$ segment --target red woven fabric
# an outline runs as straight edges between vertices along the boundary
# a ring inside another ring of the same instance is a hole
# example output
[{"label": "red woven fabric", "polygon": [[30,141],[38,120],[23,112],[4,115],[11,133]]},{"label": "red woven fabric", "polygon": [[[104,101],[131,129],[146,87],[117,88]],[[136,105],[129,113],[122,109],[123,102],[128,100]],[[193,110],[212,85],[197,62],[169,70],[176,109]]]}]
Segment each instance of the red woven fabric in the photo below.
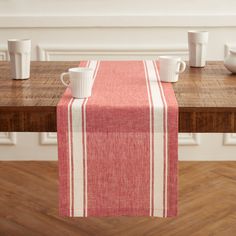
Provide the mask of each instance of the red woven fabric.
[{"label": "red woven fabric", "polygon": [[178,107],[171,84],[160,82],[156,61],[90,61],[81,63],[80,66],[88,66],[94,69],[94,81],[92,95],[89,99],[73,99],[69,89],[66,90],[57,107],[58,141],[59,170],[60,178],[60,215],[65,216],[118,216],[122,215],[133,216],[157,216],[161,217],[176,216],[177,212],[177,176],[178,150]]}]

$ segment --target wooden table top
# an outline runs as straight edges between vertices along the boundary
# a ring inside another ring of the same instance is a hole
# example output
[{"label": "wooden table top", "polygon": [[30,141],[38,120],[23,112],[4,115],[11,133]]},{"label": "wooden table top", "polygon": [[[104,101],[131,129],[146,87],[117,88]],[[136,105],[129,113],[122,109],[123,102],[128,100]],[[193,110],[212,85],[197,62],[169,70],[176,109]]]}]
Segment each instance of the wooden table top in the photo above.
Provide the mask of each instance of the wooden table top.
[{"label": "wooden table top", "polygon": [[[59,75],[71,67],[78,66],[78,62],[31,62],[31,79],[22,81],[10,79],[10,75],[9,62],[0,62],[0,131],[3,132],[17,131],[21,132],[25,131],[34,132],[56,132],[56,106],[65,89],[59,79]],[[173,85],[175,93],[179,106],[179,132],[236,132],[236,75],[233,75],[225,69],[222,62],[209,62],[205,68],[188,68],[180,77],[179,81]]]}]

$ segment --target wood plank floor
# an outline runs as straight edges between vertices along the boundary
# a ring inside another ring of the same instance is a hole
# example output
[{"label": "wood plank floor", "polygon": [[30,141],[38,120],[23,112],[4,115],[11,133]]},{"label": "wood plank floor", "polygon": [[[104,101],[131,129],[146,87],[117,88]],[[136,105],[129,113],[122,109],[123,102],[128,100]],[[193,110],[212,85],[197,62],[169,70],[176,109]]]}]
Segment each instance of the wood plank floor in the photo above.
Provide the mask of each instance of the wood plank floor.
[{"label": "wood plank floor", "polygon": [[180,175],[179,198],[179,216],[176,218],[166,219],[143,217],[124,217],[102,218],[87,218],[65,219],[58,216],[57,200],[58,196],[58,183],[57,162],[0,162],[0,236],[16,236],[20,235],[24,236],[39,235],[62,236],[87,235],[106,236],[110,235],[115,236],[159,236],[163,235],[168,236],[236,236],[236,162],[181,162],[179,170]]}]

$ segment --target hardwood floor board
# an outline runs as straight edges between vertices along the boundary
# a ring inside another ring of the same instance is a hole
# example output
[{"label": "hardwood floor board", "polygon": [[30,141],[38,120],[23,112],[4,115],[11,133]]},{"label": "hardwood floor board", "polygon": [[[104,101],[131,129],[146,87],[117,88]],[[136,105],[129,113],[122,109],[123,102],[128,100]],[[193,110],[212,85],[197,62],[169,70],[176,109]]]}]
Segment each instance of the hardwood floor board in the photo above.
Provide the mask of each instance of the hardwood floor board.
[{"label": "hardwood floor board", "polygon": [[[211,223],[211,225],[207,225],[208,229],[208,231],[210,231],[212,232],[208,234],[210,235],[219,236],[226,236],[235,234],[236,230],[236,226],[234,218],[233,220],[229,215],[227,217],[223,218]],[[206,235],[203,233],[207,231],[206,227],[202,227],[202,228],[197,231],[197,232],[192,234],[192,236],[199,236]],[[233,214],[235,214],[234,212]]]},{"label": "hardwood floor board", "polygon": [[[53,162],[37,162],[39,161],[32,162],[32,168],[28,168],[27,161],[22,161],[19,163],[22,163],[22,167],[20,169],[22,171],[25,173],[28,173],[33,175],[34,176],[39,178],[40,179],[47,180],[54,183],[55,181],[57,184],[58,176],[58,172],[56,168],[55,167],[55,163]],[[19,168],[18,162],[12,162],[11,164],[11,168],[14,168],[15,170],[19,170]],[[54,184],[54,187],[57,187],[57,185],[55,186]],[[23,164],[26,163],[25,165]],[[7,163],[9,163],[8,161]]]},{"label": "hardwood floor board", "polygon": [[236,173],[235,168],[231,168],[230,166],[226,166],[224,167],[220,167],[214,170],[213,172],[219,176],[221,177],[228,178],[226,179],[227,181],[231,180],[236,186]]},{"label": "hardwood floor board", "polygon": [[41,234],[32,231],[27,228],[23,227],[23,226],[16,223],[12,221],[2,218],[0,218],[0,230],[1,236],[27,236],[41,236]]},{"label": "hardwood floor board", "polygon": [[63,218],[58,216],[58,181],[57,162],[0,162],[0,236],[22,236],[35,236],[75,236],[166,236],[236,236],[236,162],[179,162],[179,217],[164,219],[162,218],[140,217],[108,217],[98,218],[94,217],[84,218]]},{"label": "hardwood floor board", "polygon": [[[25,172],[21,170],[17,170],[9,168],[10,169],[4,168],[0,168],[0,171],[2,175],[0,179],[0,182],[2,186],[11,186],[11,188],[10,189],[18,192],[22,195],[27,195],[25,196],[31,195],[32,197],[41,198],[45,198],[45,200],[47,200],[57,195],[57,181],[53,181],[53,182],[40,178],[36,175],[36,177],[32,174],[25,173]],[[10,178],[9,177],[9,173],[11,173],[12,174]]]},{"label": "hardwood floor board", "polygon": [[[23,184],[27,185],[29,181],[33,181],[35,185],[40,184],[43,182],[44,185],[49,185],[54,188],[55,191],[57,188],[57,184],[55,185],[57,182],[58,177],[58,173],[54,165],[54,169],[49,163],[48,167],[46,164],[49,162],[40,162],[42,163],[41,167],[38,162],[32,162],[31,168],[26,168],[28,167],[27,162],[15,162],[11,163],[7,169],[4,166],[4,162],[1,162],[3,165],[0,165],[0,171],[4,171],[8,170],[15,173],[11,180],[15,183],[17,182],[15,181],[20,181],[22,185]],[[19,169],[18,164],[16,163],[21,163],[22,167],[22,168]],[[48,181],[46,183],[45,179],[46,180]]]},{"label": "hardwood floor board", "polygon": [[[23,192],[22,187],[11,183],[7,183],[3,184],[1,179],[0,181],[0,189],[2,193],[1,195],[0,193],[0,201],[8,203],[10,200],[11,204],[13,204],[17,205],[18,204],[29,206],[32,205],[32,209],[37,208],[41,209],[43,205],[44,206],[48,206],[48,204],[51,204],[49,199],[57,199],[57,194],[53,193],[49,191],[34,191],[27,186]],[[10,190],[6,190],[3,188],[7,186],[6,185],[10,188],[12,189]],[[58,205],[54,205],[55,208]]]},{"label": "hardwood floor board", "polygon": [[[90,235],[80,230],[78,232],[78,228],[65,222],[60,220],[53,216],[48,215],[42,212],[36,210],[32,212],[32,210],[24,206],[17,206],[19,207],[14,207],[14,209],[12,209],[11,217],[11,221],[34,232],[43,236],[54,235],[62,236],[67,235],[78,235],[78,233],[82,232],[81,236],[82,235],[86,235],[84,236]],[[1,234],[1,228],[0,230],[0,236]]]},{"label": "hardwood floor board", "polygon": [[[167,225],[162,225],[164,221],[161,220],[160,225],[157,225],[153,234],[150,235],[154,235],[167,235],[192,235],[194,231],[195,232],[204,227],[207,229],[205,231],[206,233],[209,226],[220,218],[227,216],[227,214],[230,214],[231,210],[231,209],[223,207],[218,208],[214,210],[211,205],[205,208],[203,207],[205,206],[199,206],[195,208],[191,209],[188,209],[186,213],[182,211],[180,211],[180,216],[183,216],[173,220],[172,224],[168,223]],[[166,228],[170,228],[172,230],[167,231]]]}]

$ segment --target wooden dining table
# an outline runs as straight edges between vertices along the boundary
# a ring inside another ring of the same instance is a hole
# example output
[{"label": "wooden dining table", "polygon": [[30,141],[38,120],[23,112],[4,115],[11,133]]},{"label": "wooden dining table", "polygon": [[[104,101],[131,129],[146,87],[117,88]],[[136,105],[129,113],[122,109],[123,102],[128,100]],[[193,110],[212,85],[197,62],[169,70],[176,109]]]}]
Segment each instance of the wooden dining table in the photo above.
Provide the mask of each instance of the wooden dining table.
[{"label": "wooden dining table", "polygon": [[[0,64],[0,132],[57,132],[56,106],[66,88],[59,79],[60,74],[69,68],[78,66],[79,61],[69,62],[68,61],[62,62],[41,62],[37,61],[31,62],[31,77],[27,80],[12,80],[10,74],[10,63],[1,61]],[[187,67],[186,71],[181,75],[178,82],[172,84],[179,107],[179,132],[229,132],[227,133],[236,132],[236,76],[227,71],[222,62],[218,61],[209,61],[204,68],[193,68]]]}]

